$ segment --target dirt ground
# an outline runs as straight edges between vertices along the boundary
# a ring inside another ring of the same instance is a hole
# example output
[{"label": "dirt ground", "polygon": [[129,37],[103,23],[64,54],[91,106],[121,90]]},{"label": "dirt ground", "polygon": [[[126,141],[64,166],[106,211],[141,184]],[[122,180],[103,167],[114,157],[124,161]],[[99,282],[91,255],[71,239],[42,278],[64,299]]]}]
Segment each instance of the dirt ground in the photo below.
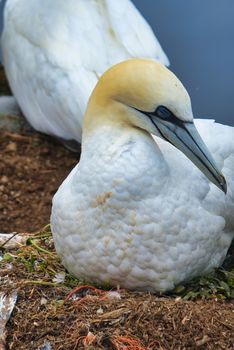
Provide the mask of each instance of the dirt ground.
[{"label": "dirt ground", "polygon": [[[67,150],[58,142],[50,137],[37,133],[24,125],[19,128],[18,117],[15,122],[14,120],[9,120],[13,127],[5,130],[0,122],[0,228],[0,232],[36,232],[42,227],[49,223],[51,204],[51,200],[58,187],[67,175],[79,160],[79,154],[75,154]],[[0,94],[7,95],[11,94],[4,72],[3,67],[0,66]],[[2,121],[5,116],[0,115]],[[8,115],[5,119],[8,121]]]},{"label": "dirt ground", "polygon": [[[92,350],[170,350],[205,349],[229,350],[234,349],[234,299],[226,301],[213,297],[208,300],[187,301],[177,296],[159,296],[148,293],[133,292],[121,290],[108,291],[85,285],[85,281],[78,281],[67,273],[61,265],[54,250],[52,239],[50,233],[43,232],[36,238],[34,234],[26,243],[17,250],[5,252],[4,258],[0,264],[0,272],[1,290],[6,292],[17,291],[18,297],[14,310],[7,325],[7,349],[18,350],[73,350],[77,349]],[[74,296],[69,295],[75,286],[79,286],[78,292]],[[61,275],[65,278],[60,281]]]},{"label": "dirt ground", "polygon": [[[226,282],[215,279],[193,285],[192,292],[196,300],[186,300],[177,295],[163,296],[119,290],[115,294],[92,287],[81,287],[86,281],[78,281],[67,273],[61,265],[55,252],[51,235],[46,229],[38,233],[41,228],[49,223],[51,200],[59,185],[78,161],[80,156],[73,154],[56,141],[35,132],[27,131],[16,132],[0,130],[0,232],[20,232],[33,233],[26,243],[11,251],[0,246],[0,292],[17,291],[18,297],[15,307],[6,327],[6,346],[1,348],[1,333],[0,337],[0,349],[17,350],[73,350],[78,349],[93,350],[97,349],[130,350],[157,350],[218,349],[229,350],[234,349],[234,301],[231,287],[234,282],[233,276],[222,272],[226,277]],[[75,298],[67,296],[75,286],[81,286]],[[212,292],[206,292],[207,283]],[[224,300],[223,291],[228,297]],[[206,295],[209,299],[203,299]]]},{"label": "dirt ground", "polygon": [[51,204],[51,200],[59,185],[78,161],[80,155],[76,155],[67,150],[60,144],[45,136],[35,133],[25,132],[21,133],[3,132],[0,132],[0,195],[1,199],[0,206],[0,232],[34,232],[49,223]]}]

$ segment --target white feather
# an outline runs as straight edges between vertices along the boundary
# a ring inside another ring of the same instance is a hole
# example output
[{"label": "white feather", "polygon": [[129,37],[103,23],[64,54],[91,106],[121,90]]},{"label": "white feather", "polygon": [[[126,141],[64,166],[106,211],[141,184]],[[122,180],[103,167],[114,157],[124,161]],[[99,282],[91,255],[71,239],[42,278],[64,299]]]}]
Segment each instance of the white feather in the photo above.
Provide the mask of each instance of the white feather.
[{"label": "white feather", "polygon": [[128,138],[124,132],[119,133],[108,128],[90,138],[88,147],[81,157],[81,161],[73,170],[58,190],[53,200],[51,223],[57,251],[67,269],[76,276],[117,284],[127,288],[163,291],[172,289],[180,282],[208,272],[222,263],[234,236],[234,128],[221,125],[208,120],[195,120],[195,123],[205,142],[212,151],[215,159],[220,166],[228,184],[228,192],[226,196],[207,179],[183,154],[170,144],[156,137],[156,143],[148,137],[131,134]]},{"label": "white feather", "polygon": [[7,0],[4,16],[4,29],[2,39],[2,46],[4,65],[11,88],[18,103],[25,116],[34,128],[45,133],[55,135],[64,139],[74,139],[81,142],[82,120],[88,99],[100,75],[108,68],[114,64],[133,56],[141,57],[142,56],[160,60],[163,64],[168,64],[168,60],[149,26],[129,0],[113,1],[109,0]]}]

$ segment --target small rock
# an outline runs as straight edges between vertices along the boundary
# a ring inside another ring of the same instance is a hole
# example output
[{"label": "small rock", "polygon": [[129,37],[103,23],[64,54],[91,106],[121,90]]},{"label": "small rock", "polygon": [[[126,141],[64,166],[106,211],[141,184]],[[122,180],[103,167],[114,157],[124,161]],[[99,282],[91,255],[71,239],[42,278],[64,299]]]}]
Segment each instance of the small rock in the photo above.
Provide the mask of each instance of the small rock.
[{"label": "small rock", "polygon": [[10,250],[10,249],[14,249],[18,247],[20,243],[21,244],[25,244],[26,241],[28,237],[26,235],[22,235],[14,233],[9,234],[1,233],[0,234],[0,246],[2,246]]},{"label": "small rock", "polygon": [[7,184],[9,180],[7,176],[3,175],[0,179],[0,182],[3,184]]},{"label": "small rock", "polygon": [[9,263],[8,262],[5,266],[6,269],[8,270],[12,270],[13,269],[13,265]]},{"label": "small rock", "polygon": [[103,309],[100,307],[97,311],[98,316],[99,315],[104,313]]},{"label": "small rock", "polygon": [[45,341],[43,345],[39,348],[37,349],[40,350],[52,350],[52,348],[50,342],[46,341]]},{"label": "small rock", "polygon": [[17,144],[14,142],[10,142],[6,147],[6,151],[11,152],[16,152],[17,150]]},{"label": "small rock", "polygon": [[42,297],[40,303],[43,307],[45,305],[49,302],[48,301],[46,298]]},{"label": "small rock", "polygon": [[207,335],[204,335],[203,338],[195,341],[196,342],[196,346],[199,347],[203,346],[204,345],[212,339]]},{"label": "small rock", "polygon": [[121,296],[119,292],[117,291],[108,291],[106,294],[107,298],[110,299],[121,299]]}]

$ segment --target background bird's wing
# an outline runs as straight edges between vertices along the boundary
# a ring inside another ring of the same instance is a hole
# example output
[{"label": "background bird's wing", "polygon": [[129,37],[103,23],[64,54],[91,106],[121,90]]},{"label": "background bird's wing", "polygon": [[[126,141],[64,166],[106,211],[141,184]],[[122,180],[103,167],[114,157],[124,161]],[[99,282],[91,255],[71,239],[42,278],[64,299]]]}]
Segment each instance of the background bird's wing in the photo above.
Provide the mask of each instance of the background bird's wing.
[{"label": "background bird's wing", "polygon": [[108,0],[98,1],[72,0],[68,2],[60,1],[57,6],[50,2],[30,2],[23,0],[16,7],[13,0],[9,0],[6,5],[2,40],[3,58],[8,79],[13,92],[25,116],[35,129],[65,139],[74,139],[81,141],[82,118],[90,95],[99,77],[111,66],[130,57],[136,56],[141,57],[157,58],[163,63],[168,64],[167,59],[150,28],[131,2],[127,0],[112,1]]},{"label": "background bird's wing", "polygon": [[89,2],[80,1],[60,2],[58,6],[53,6],[48,2],[30,2],[23,0],[18,6],[14,6],[12,1],[7,2],[5,10],[5,23],[2,41],[3,60],[8,79],[13,93],[25,116],[35,129],[50,134],[66,139],[74,139],[81,140],[81,128],[83,115],[91,92],[97,81],[98,77],[95,70],[102,70],[100,55],[102,48],[96,34],[97,15]]},{"label": "background bird's wing", "polygon": [[136,57],[153,58],[159,60],[163,64],[167,66],[169,65],[169,61],[160,44],[149,25],[136,8],[129,0],[106,0],[106,5],[112,32],[118,40],[125,48],[131,57]]}]

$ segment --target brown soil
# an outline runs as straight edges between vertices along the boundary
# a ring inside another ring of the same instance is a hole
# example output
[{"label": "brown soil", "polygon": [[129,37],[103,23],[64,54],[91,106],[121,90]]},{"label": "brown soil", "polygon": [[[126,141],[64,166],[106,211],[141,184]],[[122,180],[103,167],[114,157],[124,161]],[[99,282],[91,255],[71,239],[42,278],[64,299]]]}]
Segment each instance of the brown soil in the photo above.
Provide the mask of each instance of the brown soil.
[{"label": "brown soil", "polygon": [[[79,160],[79,155],[72,153],[67,150],[60,144],[51,138],[33,131],[30,132],[23,121],[21,131],[18,131],[20,122],[9,118],[9,124],[12,124],[12,129],[18,132],[11,132],[0,129],[0,195],[1,199],[0,204],[0,232],[36,232],[43,226],[49,223],[51,204],[51,200],[58,187],[70,171]],[[10,91],[4,71],[2,66],[0,66],[0,94],[9,95]]]},{"label": "brown soil", "polygon": [[51,200],[58,187],[70,171],[78,161],[78,156],[70,152],[50,138],[36,133],[14,133],[0,131],[0,195],[1,199],[0,208],[0,232],[34,232],[49,223],[51,204]]},{"label": "brown soil", "polygon": [[[58,288],[44,289],[47,305],[41,305],[41,300],[35,297],[38,293],[38,287],[24,291],[20,296],[19,305],[7,328],[15,331],[8,339],[9,349],[36,349],[46,341],[50,341],[53,349],[69,350],[80,349],[92,350],[97,349],[141,350],[172,349],[180,350],[191,349],[219,349],[230,350],[234,348],[234,340],[233,336],[234,328],[234,307],[222,302],[210,301],[186,302],[181,300],[177,301],[163,298],[158,298],[152,295],[122,292],[120,300],[101,300],[97,298],[91,298],[84,304],[79,304],[72,302],[68,302],[61,307],[55,306],[53,300],[56,293],[56,298],[65,298],[65,291]],[[134,338],[138,347],[124,347],[123,338],[129,339],[129,345]],[[92,337],[90,346],[85,346],[85,339],[90,332]],[[115,345],[118,341],[119,347]],[[25,316],[21,317],[23,312]]]}]

